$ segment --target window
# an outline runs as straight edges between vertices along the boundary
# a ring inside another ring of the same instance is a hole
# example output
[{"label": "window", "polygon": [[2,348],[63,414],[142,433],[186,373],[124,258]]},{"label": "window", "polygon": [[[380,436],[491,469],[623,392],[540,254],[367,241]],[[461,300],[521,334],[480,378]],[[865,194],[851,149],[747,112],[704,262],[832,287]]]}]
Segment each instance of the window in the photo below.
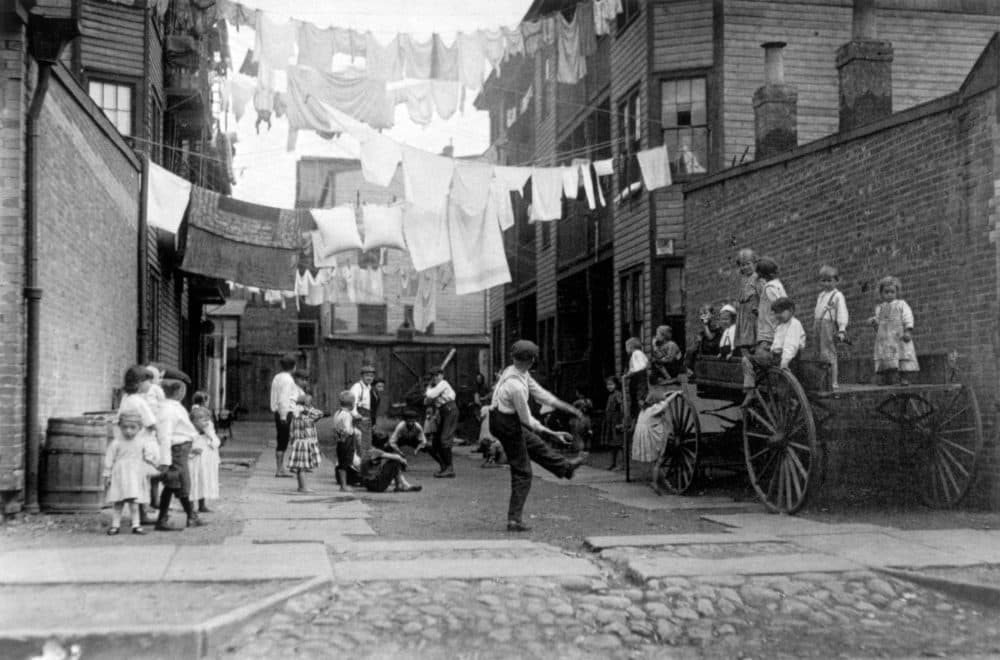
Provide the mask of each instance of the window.
[{"label": "window", "polygon": [[642,333],[644,318],[644,298],[643,273],[640,268],[623,274],[620,281],[622,334],[623,341],[630,337],[636,337],[642,340]]},{"label": "window", "polygon": [[132,86],[97,80],[89,80],[89,95],[101,109],[122,135],[129,136],[134,133],[133,119]]},{"label": "window", "polygon": [[640,172],[636,155],[641,148],[642,127],[641,104],[639,89],[637,88],[627,94],[625,98],[618,106],[619,137],[624,165],[619,174],[619,194],[624,194],[634,184],[640,182]]},{"label": "window", "polygon": [[387,333],[387,309],[386,305],[357,304],[358,320],[358,334],[380,335]]},{"label": "window", "polygon": [[663,130],[663,141],[667,146],[671,162],[671,174],[674,176],[706,173],[708,151],[706,93],[705,78],[691,78],[661,81],[661,123]]},{"label": "window", "polygon": [[623,31],[639,14],[641,5],[640,0],[622,0],[621,5],[622,9],[617,15],[617,21],[616,28],[618,32]]},{"label": "window", "polygon": [[318,345],[318,322],[314,320],[297,320],[297,345],[299,348],[314,347]]}]

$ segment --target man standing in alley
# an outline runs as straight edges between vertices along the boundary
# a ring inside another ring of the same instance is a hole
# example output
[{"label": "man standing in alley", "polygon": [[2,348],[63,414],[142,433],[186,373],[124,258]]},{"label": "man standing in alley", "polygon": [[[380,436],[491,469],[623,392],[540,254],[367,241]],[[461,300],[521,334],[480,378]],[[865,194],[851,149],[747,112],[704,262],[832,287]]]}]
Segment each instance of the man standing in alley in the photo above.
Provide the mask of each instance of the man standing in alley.
[{"label": "man standing in alley", "polygon": [[270,393],[270,408],[274,415],[276,431],[276,477],[289,477],[293,476],[284,469],[284,455],[289,443],[293,405],[298,395],[298,389],[293,376],[297,363],[297,357],[293,354],[285,354],[279,361],[281,371],[275,375],[272,381]]},{"label": "man standing in alley", "polygon": [[494,390],[489,416],[489,431],[499,439],[507,456],[511,478],[511,492],[508,515],[507,530],[511,532],[522,532],[531,529],[522,522],[523,508],[531,486],[532,475],[531,464],[532,460],[559,477],[570,479],[582,462],[582,458],[570,459],[552,449],[539,435],[545,434],[555,438],[564,444],[570,444],[570,433],[551,431],[531,415],[528,398],[581,418],[583,413],[571,405],[559,399],[539,385],[528,372],[538,355],[538,346],[531,341],[521,340],[512,346],[513,364],[503,371]]},{"label": "man standing in alley", "polygon": [[361,438],[357,453],[363,456],[372,445],[373,404],[372,393],[372,386],[375,376],[375,368],[370,364],[363,364],[360,371],[360,379],[350,387],[350,392],[355,396],[355,405],[353,416],[357,427],[361,432]]},{"label": "man standing in alley", "polygon": [[431,454],[438,462],[441,470],[433,475],[438,478],[454,478],[455,474],[452,459],[452,449],[454,442],[454,438],[458,423],[458,410],[455,391],[445,378],[441,367],[435,366],[429,370],[431,381],[425,392],[425,404],[434,407],[437,417],[437,424],[433,433]]}]

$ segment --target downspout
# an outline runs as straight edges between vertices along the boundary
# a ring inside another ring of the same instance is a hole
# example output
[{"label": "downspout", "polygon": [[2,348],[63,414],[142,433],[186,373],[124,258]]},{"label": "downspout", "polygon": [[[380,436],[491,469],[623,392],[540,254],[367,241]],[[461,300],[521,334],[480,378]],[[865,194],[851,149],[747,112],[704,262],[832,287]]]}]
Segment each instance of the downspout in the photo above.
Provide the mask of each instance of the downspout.
[{"label": "downspout", "polygon": [[[154,142],[159,141],[160,135],[151,135],[147,132],[144,136],[149,140],[143,150],[141,178],[140,203],[138,211],[137,248],[137,332],[136,342],[137,364],[147,364],[149,353],[148,341],[149,337],[148,318],[146,303],[148,260],[148,223],[147,214],[150,156]],[[146,124],[149,112],[150,64],[150,8],[144,9],[143,21],[144,48],[143,61],[143,92],[139,95],[142,100],[142,123]]]}]

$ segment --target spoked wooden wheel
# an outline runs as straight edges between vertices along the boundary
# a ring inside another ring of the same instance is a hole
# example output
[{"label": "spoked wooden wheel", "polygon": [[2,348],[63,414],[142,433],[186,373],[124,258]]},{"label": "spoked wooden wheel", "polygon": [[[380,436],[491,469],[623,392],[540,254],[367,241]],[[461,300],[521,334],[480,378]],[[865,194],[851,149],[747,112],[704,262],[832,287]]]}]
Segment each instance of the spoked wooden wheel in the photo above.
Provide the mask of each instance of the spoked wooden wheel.
[{"label": "spoked wooden wheel", "polygon": [[812,411],[804,390],[792,373],[776,368],[771,368],[759,375],[753,399],[743,410],[743,437],[745,460],[751,484],[764,504],[773,512],[794,513],[805,503],[811,485],[817,480],[822,462]]},{"label": "spoked wooden wheel", "polygon": [[677,394],[668,405],[663,422],[666,439],[659,461],[660,469],[660,483],[672,494],[684,494],[694,482],[696,475],[700,434],[700,423],[697,411],[689,400],[682,394]]},{"label": "spoked wooden wheel", "polygon": [[917,397],[902,395],[907,400],[900,419],[905,441],[916,443],[922,459],[921,497],[928,506],[943,508],[957,505],[967,493],[974,479],[977,465],[984,441],[978,400],[970,387],[963,385],[946,390],[929,392]]}]

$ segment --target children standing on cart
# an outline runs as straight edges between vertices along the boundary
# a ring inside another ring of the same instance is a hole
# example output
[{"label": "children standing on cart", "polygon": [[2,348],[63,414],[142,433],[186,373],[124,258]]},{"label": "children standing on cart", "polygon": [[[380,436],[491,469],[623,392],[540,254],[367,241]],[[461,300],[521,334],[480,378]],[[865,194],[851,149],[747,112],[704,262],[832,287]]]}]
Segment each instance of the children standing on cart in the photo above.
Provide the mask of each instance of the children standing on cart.
[{"label": "children standing on cart", "polygon": [[747,394],[742,405],[747,406],[754,398],[757,371],[773,366],[777,366],[782,369],[789,369],[792,361],[806,345],[806,337],[802,324],[794,317],[795,305],[789,297],[782,297],[771,303],[771,311],[776,325],[773,340],[767,353],[760,353],[750,356],[744,355],[742,359],[744,378],[743,387]]},{"label": "children standing on cart", "polygon": [[880,385],[909,384],[908,374],[919,371],[919,366],[912,338],[914,319],[910,306],[900,298],[902,287],[899,279],[892,276],[885,276],[879,282],[878,289],[882,302],[876,306],[874,316],[869,319],[869,323],[876,329],[876,336],[874,350],[875,371]]},{"label": "children standing on cart", "polygon": [[831,386],[834,390],[839,387],[836,343],[846,341],[846,329],[849,319],[848,312],[844,295],[837,287],[840,281],[838,269],[829,265],[823,265],[819,272],[820,283],[823,289],[818,297],[814,315],[814,329],[813,334],[820,360],[830,365],[830,378]]}]

